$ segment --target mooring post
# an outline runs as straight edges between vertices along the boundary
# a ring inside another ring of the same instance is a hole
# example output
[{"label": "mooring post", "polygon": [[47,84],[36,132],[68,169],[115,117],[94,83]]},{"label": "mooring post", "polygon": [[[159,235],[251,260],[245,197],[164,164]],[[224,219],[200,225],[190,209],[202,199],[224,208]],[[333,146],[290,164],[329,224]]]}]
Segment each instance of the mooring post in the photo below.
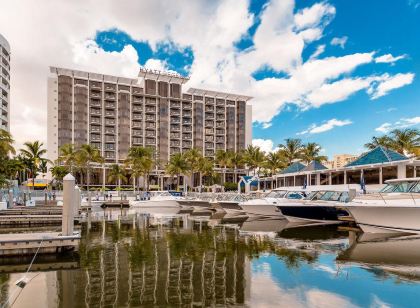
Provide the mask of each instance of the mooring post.
[{"label": "mooring post", "polygon": [[73,235],[74,221],[74,209],[73,209],[75,201],[75,178],[69,172],[63,179],[63,198],[62,221],[62,236],[68,236]]},{"label": "mooring post", "polygon": [[75,195],[74,202],[74,215],[77,216],[78,216],[81,205],[81,192],[78,186],[76,186],[78,185],[74,186],[74,197]]},{"label": "mooring post", "polygon": [[8,208],[11,208],[13,205],[13,191],[11,188],[8,192]]}]

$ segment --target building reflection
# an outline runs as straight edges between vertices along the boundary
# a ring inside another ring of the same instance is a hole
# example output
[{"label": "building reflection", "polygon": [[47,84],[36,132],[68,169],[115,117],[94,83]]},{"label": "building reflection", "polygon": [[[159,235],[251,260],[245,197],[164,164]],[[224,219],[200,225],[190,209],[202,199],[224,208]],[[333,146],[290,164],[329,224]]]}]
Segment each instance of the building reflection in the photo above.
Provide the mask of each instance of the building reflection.
[{"label": "building reflection", "polygon": [[93,224],[91,230],[85,230],[86,236],[79,253],[81,269],[72,271],[57,271],[60,306],[134,306],[146,305],[163,306],[167,305],[200,306],[231,305],[245,304],[249,293],[250,268],[245,245],[239,241],[235,232],[229,232],[224,229],[195,232],[190,228],[169,228],[162,226],[146,229],[133,228],[127,225],[111,224]]}]

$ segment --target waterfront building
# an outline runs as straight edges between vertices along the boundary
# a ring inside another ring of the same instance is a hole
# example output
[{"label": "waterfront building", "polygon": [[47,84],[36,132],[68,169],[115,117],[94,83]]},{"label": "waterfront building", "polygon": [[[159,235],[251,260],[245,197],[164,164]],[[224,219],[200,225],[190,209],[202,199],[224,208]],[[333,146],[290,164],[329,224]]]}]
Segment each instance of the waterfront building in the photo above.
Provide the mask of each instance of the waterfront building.
[{"label": "waterfront building", "polygon": [[361,176],[363,178],[367,189],[372,191],[380,189],[385,181],[391,179],[399,179],[409,177],[420,177],[420,160],[414,158],[410,158],[384,147],[378,146],[378,147],[361,155],[354,160],[339,168],[328,169],[322,164],[317,162],[313,162],[306,166],[299,162],[294,163],[275,176],[265,179],[261,179],[260,188],[265,184],[267,188],[276,187],[302,187],[306,184],[309,188],[316,189],[327,189],[327,186],[333,189],[344,185],[349,188],[360,189]]},{"label": "waterfront building", "polygon": [[217,150],[225,150],[238,151],[246,148],[251,142],[252,137],[251,106],[247,103],[252,97],[229,93],[193,88],[183,91],[183,86],[189,79],[178,74],[140,69],[138,78],[127,78],[61,68],[51,67],[48,82],[48,158],[53,162],[59,157],[59,148],[65,144],[72,143],[77,147],[83,144],[91,144],[99,149],[106,162],[102,174],[93,175],[93,183],[96,179],[103,183],[106,183],[106,167],[114,163],[123,163],[131,146],[146,146],[154,149],[158,163],[155,173],[162,173],[165,164],[172,154],[186,151],[192,148],[197,148],[208,158],[214,158]]},{"label": "waterfront building", "polygon": [[0,128],[9,131],[10,129],[10,70],[10,46],[8,42],[5,37],[0,34],[0,107]]}]

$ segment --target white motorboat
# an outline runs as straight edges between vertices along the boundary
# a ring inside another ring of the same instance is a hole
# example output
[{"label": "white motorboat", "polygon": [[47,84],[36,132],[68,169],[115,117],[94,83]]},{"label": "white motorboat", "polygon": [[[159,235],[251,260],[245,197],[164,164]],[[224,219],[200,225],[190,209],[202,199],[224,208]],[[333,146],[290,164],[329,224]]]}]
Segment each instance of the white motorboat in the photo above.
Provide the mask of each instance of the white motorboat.
[{"label": "white motorboat", "polygon": [[345,208],[364,232],[373,233],[391,233],[400,232],[420,234],[420,178],[406,178],[386,181],[386,185],[380,192],[373,194],[363,195],[356,198],[351,202],[345,205]]},{"label": "white motorboat", "polygon": [[250,215],[265,216],[283,216],[279,210],[277,209],[276,205],[280,204],[286,201],[296,200],[300,200],[304,198],[304,193],[299,191],[273,190],[265,196],[261,198],[240,202],[239,205],[246,213]]},{"label": "white motorboat", "polygon": [[176,208],[180,209],[181,207],[178,202],[178,201],[183,199],[183,197],[179,196],[175,196],[166,191],[159,191],[155,192],[151,192],[149,197],[145,200],[135,201],[129,201],[130,207],[153,208],[159,207],[162,208]]}]

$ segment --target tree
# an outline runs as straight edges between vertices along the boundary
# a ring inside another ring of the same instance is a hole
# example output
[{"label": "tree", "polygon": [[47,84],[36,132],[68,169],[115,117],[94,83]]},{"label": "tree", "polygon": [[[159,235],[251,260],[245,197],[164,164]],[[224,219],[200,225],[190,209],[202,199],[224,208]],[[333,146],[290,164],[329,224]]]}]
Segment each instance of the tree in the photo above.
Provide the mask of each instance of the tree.
[{"label": "tree", "polygon": [[392,141],[390,137],[388,136],[383,136],[379,137],[372,137],[372,140],[364,145],[367,149],[372,150],[379,146],[382,146],[386,148],[390,148],[391,146]]},{"label": "tree", "polygon": [[287,166],[287,162],[285,158],[280,151],[276,151],[278,152],[271,152],[266,155],[265,160],[264,167],[267,168],[270,172],[272,176],[276,174],[278,170],[279,170],[286,167]]},{"label": "tree", "polygon": [[236,184],[237,180],[237,170],[238,168],[242,168],[244,164],[244,151],[242,150],[243,151],[232,152],[234,151],[229,151],[229,155],[230,157],[229,161],[229,166],[233,168],[234,170],[234,181]]},{"label": "tree", "polygon": [[118,190],[122,189],[121,188],[121,182],[126,183],[127,181],[126,173],[124,168],[120,165],[118,164],[114,164],[110,167],[112,168],[109,170],[108,180],[109,182],[113,182],[115,181],[118,187]]},{"label": "tree", "polygon": [[62,188],[63,180],[63,178],[67,175],[69,171],[67,167],[66,166],[54,165],[50,170],[51,173],[56,182],[56,183],[60,184],[57,186],[60,188]]},{"label": "tree", "polygon": [[[145,176],[145,188],[148,192],[149,188],[149,180],[148,182],[149,175],[154,166],[155,162],[153,156],[154,158],[154,153],[152,148],[146,147],[137,146],[135,147],[131,147],[128,152],[126,163],[132,171],[132,177],[138,178],[141,176]],[[139,190],[139,184],[138,187]]]},{"label": "tree", "polygon": [[95,147],[91,145],[87,144],[83,144],[77,151],[75,155],[75,159],[81,168],[81,169],[86,171],[86,183],[89,199],[90,201],[90,177],[92,168],[92,164],[96,163],[98,164],[102,164],[104,160],[99,150]]},{"label": "tree", "polygon": [[329,159],[326,156],[320,155],[321,149],[322,149],[320,145],[311,141],[303,146],[301,153],[301,157],[304,162],[308,164],[313,161],[321,162]]},{"label": "tree", "polygon": [[209,160],[208,158],[202,157],[199,162],[198,166],[198,170],[200,173],[200,191],[201,193],[201,188],[203,181],[203,177],[210,177],[212,183],[215,181],[212,181],[216,178],[216,174],[214,170],[214,165],[213,161]]},{"label": "tree", "polygon": [[41,156],[47,153],[46,149],[43,149],[43,143],[39,141],[35,141],[33,142],[25,142],[24,144],[25,148],[21,149],[20,151],[25,160],[26,166],[29,171],[32,178],[32,189],[34,189],[34,183],[35,179],[38,174],[39,168],[42,160],[47,160]]},{"label": "tree", "polygon": [[263,151],[257,146],[249,145],[244,152],[244,154],[243,158],[245,163],[249,169],[253,170],[255,177],[256,170],[258,167],[262,167],[262,163],[263,164],[265,159],[265,155]]},{"label": "tree", "polygon": [[59,157],[59,161],[63,162],[64,165],[67,166],[71,173],[73,172],[73,168],[75,165],[77,161],[77,152],[75,149],[73,144],[64,144],[64,145],[60,147],[59,152],[60,153]]},{"label": "tree", "polygon": [[13,145],[14,141],[10,133],[7,131],[3,129],[0,129],[0,155],[3,157],[7,157],[11,154],[15,154],[16,153],[14,148]]},{"label": "tree", "polygon": [[200,150],[196,148],[193,148],[184,153],[185,157],[187,163],[189,167],[189,171],[188,173],[191,177],[191,181],[193,187],[194,185],[194,174],[198,172],[200,167],[201,160],[203,156]]},{"label": "tree", "polygon": [[226,172],[226,168],[231,165],[231,152],[222,150],[218,150],[216,151],[215,160],[217,165],[219,165],[219,167],[223,168],[221,179],[221,186],[223,186],[225,181]]},{"label": "tree", "polygon": [[420,146],[420,130],[416,129],[410,129],[396,129],[390,132],[389,138],[391,139],[390,147],[394,150],[401,154],[407,155],[408,154],[414,154]]},{"label": "tree", "polygon": [[288,164],[290,164],[296,159],[300,159],[301,157],[302,150],[303,146],[302,147],[302,142],[300,139],[286,138],[284,144],[280,144],[278,145],[284,156],[287,160]]},{"label": "tree", "polygon": [[176,153],[172,155],[171,155],[170,159],[168,163],[165,168],[167,173],[173,177],[174,176],[178,177],[177,178],[177,191],[179,191],[180,179],[180,175],[185,173],[188,171],[189,167],[184,155],[181,153]]}]

